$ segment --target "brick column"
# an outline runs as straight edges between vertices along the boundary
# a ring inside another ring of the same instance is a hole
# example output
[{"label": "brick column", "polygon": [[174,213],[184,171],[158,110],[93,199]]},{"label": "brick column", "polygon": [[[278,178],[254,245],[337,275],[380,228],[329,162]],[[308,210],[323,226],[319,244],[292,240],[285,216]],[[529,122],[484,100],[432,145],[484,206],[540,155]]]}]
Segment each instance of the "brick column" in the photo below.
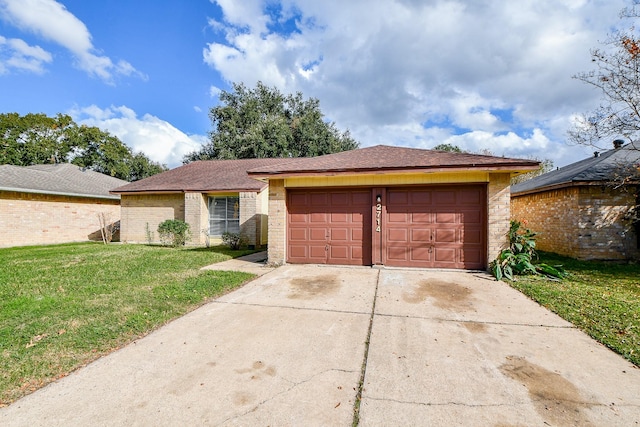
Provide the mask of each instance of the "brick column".
[{"label": "brick column", "polygon": [[246,239],[246,243],[250,246],[255,247],[257,243],[256,214],[256,192],[239,192],[239,200],[240,216],[239,220],[240,226],[240,234]]},{"label": "brick column", "polygon": [[184,196],[184,201],[185,211],[184,215],[186,224],[189,224],[192,236],[189,243],[195,245],[204,245],[206,237],[203,231],[204,229],[208,230],[208,211],[206,197],[202,193],[186,192]]},{"label": "brick column", "polygon": [[268,260],[270,264],[284,264],[286,260],[286,224],[287,220],[286,201],[286,192],[283,179],[273,179],[269,181],[269,205],[268,228]]},{"label": "brick column", "polygon": [[487,265],[497,257],[502,249],[506,248],[508,244],[507,237],[510,221],[510,173],[490,173],[487,198],[488,214],[487,247]]}]

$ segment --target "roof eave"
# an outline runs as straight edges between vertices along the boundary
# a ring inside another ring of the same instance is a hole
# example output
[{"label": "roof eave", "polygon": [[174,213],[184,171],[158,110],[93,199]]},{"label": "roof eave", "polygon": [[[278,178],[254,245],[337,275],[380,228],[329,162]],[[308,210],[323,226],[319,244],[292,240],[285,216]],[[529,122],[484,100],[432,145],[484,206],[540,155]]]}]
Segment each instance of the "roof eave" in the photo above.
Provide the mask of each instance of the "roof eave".
[{"label": "roof eave", "polygon": [[17,192],[35,194],[41,194],[62,196],[73,197],[92,198],[112,200],[120,200],[119,196],[89,194],[66,192],[60,192],[44,190],[32,189],[19,188],[11,187],[0,187],[0,191]]},{"label": "roof eave", "polygon": [[485,172],[494,172],[498,171],[508,173],[525,173],[536,170],[540,167],[536,164],[534,165],[528,164],[513,164],[509,165],[479,165],[457,166],[419,167],[405,168],[401,167],[387,168],[336,169],[318,169],[298,171],[248,172],[251,177],[257,179],[285,178],[292,177],[315,176],[321,175],[326,176],[357,175],[362,174],[396,174],[400,173],[404,174],[415,173],[449,173],[474,171]]},{"label": "roof eave", "polygon": [[[533,189],[516,192],[511,192],[511,196],[521,196],[562,189],[567,188],[582,186],[598,186],[607,185],[611,181],[594,180],[589,181],[567,181],[560,183],[538,187]],[[640,182],[633,181],[625,184],[626,185],[638,185]]]}]

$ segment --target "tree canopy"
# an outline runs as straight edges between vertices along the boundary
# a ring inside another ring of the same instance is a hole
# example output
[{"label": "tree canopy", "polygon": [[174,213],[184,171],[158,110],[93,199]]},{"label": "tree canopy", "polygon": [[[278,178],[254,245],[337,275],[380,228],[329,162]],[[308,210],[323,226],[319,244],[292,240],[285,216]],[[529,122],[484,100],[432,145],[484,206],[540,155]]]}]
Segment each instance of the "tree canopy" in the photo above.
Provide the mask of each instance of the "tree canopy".
[{"label": "tree canopy", "polygon": [[300,92],[293,95],[284,95],[276,87],[270,88],[259,82],[254,89],[249,89],[243,84],[233,84],[233,92],[221,91],[219,105],[210,109],[209,116],[212,122],[212,130],[209,134],[210,142],[200,149],[185,156],[182,162],[187,163],[197,160],[220,159],[304,157],[309,157],[349,150],[358,148],[359,144],[351,137],[349,131],[340,132],[333,123],[324,122],[318,99],[312,98],[305,100]]},{"label": "tree canopy", "polygon": [[[614,32],[603,44],[603,48],[591,49],[591,59],[596,68],[590,71],[576,74],[574,78],[598,89],[601,94],[601,105],[593,111],[580,115],[569,133],[570,141],[577,144],[613,148],[611,144],[615,139],[624,138],[631,142],[636,142],[640,133],[640,39],[632,26],[629,30]],[[636,18],[640,15],[636,8],[639,0],[634,0],[634,7],[622,9],[621,18]],[[636,146],[640,150],[640,143]]]},{"label": "tree canopy", "polygon": [[116,137],[96,127],[90,127],[76,124],[70,116],[61,114],[51,118],[44,114],[28,114],[21,116],[16,113],[2,113],[0,117],[0,164],[9,164],[19,166],[53,163],[70,163],[125,180],[134,181],[165,171],[167,167],[151,160],[142,153],[135,153]]}]

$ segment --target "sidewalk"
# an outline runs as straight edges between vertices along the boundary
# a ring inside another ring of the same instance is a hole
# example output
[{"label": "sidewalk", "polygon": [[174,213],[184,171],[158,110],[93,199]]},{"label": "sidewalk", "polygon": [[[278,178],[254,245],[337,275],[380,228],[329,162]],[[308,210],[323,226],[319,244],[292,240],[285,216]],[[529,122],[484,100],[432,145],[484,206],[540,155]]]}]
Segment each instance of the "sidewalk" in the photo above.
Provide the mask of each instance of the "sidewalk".
[{"label": "sidewalk", "polygon": [[263,251],[222,262],[213,264],[202,268],[202,270],[233,271],[241,271],[261,276],[274,270],[275,267],[266,267],[267,259],[267,251]]}]

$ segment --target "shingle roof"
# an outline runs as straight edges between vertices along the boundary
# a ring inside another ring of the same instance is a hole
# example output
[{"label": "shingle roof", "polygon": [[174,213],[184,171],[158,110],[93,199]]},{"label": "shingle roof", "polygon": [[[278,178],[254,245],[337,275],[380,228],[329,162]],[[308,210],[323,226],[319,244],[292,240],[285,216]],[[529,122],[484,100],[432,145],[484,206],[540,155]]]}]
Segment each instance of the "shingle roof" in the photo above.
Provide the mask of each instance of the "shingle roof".
[{"label": "shingle roof", "polygon": [[248,191],[259,191],[265,188],[267,184],[247,176],[247,170],[258,167],[267,166],[287,161],[283,159],[240,159],[238,160],[219,160],[197,161],[126,185],[112,190],[113,193],[161,192],[182,192],[189,191],[193,192]]},{"label": "shingle roof", "polygon": [[332,173],[341,172],[370,172],[427,169],[435,170],[450,169],[512,170],[517,171],[525,171],[534,170],[540,163],[536,161],[472,154],[379,145],[370,147],[316,157],[308,158],[299,158],[249,170],[249,175],[265,177],[272,175]]},{"label": "shingle roof", "polygon": [[624,173],[624,169],[633,165],[637,165],[640,161],[640,149],[633,147],[630,143],[620,148],[610,150],[596,156],[582,160],[547,173],[513,186],[511,189],[512,194],[544,191],[545,189],[556,188],[583,183],[588,183],[608,181],[615,179],[616,174]]},{"label": "shingle roof", "polygon": [[51,164],[28,166],[0,165],[0,190],[48,194],[64,195],[68,196],[119,199],[119,197],[109,193],[110,190],[128,182],[126,181],[70,164]]}]

